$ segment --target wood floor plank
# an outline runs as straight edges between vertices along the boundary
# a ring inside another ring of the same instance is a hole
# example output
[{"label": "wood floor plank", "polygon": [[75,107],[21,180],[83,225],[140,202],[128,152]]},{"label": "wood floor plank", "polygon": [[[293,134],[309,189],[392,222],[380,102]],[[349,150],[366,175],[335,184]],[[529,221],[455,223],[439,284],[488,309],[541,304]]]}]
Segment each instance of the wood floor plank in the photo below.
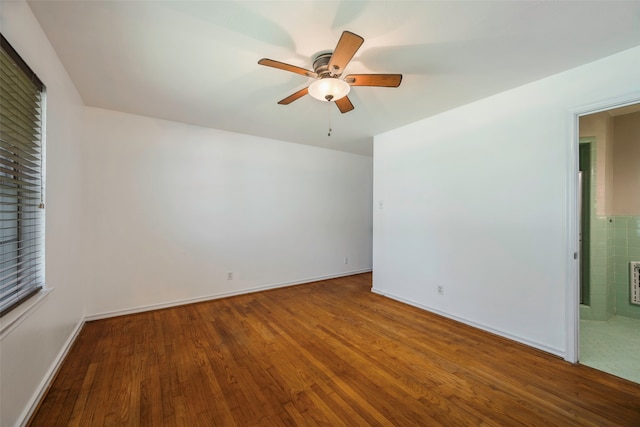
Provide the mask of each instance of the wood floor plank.
[{"label": "wood floor plank", "polygon": [[364,274],[86,323],[29,425],[34,426],[327,426],[505,425],[558,426],[640,426],[640,385],[579,365],[573,365],[551,355],[370,292],[372,274]]}]

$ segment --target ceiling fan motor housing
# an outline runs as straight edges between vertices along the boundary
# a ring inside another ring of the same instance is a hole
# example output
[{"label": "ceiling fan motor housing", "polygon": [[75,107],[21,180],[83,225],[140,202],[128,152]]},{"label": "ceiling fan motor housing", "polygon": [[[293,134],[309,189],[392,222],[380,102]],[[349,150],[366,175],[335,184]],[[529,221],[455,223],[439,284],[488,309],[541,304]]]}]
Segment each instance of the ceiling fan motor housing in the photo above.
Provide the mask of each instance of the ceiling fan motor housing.
[{"label": "ceiling fan motor housing", "polygon": [[329,69],[329,63],[333,52],[329,52],[320,54],[314,59],[313,64],[314,70],[319,78],[331,77],[333,75]]}]

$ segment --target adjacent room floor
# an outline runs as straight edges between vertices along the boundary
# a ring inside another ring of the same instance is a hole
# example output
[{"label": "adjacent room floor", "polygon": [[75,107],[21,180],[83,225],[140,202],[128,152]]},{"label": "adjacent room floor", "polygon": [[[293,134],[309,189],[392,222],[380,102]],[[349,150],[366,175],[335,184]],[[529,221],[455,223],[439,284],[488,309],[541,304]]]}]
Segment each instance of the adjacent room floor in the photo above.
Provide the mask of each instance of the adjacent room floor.
[{"label": "adjacent room floor", "polygon": [[580,363],[594,368],[640,384],[640,319],[619,316],[615,316],[606,321],[580,320]]}]

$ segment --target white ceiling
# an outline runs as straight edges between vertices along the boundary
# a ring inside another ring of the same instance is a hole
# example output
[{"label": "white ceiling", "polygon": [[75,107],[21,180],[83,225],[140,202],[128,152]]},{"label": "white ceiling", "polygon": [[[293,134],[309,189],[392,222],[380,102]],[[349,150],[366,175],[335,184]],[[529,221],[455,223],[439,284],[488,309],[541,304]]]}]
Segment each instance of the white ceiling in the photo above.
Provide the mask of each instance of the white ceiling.
[{"label": "white ceiling", "polygon": [[[319,1],[48,1],[28,0],[30,6],[87,105],[253,135],[363,154],[372,154],[372,136],[470,102],[615,53],[640,44],[640,1],[625,2],[607,1],[523,1],[505,2],[483,1]],[[306,96],[285,107],[276,102],[309,84],[308,77],[258,65],[259,58],[266,57],[310,69],[312,58],[318,52],[333,49],[344,29],[360,35],[366,40],[344,73],[401,73],[405,76],[399,89],[354,87],[349,96],[356,109],[343,115],[335,107]],[[331,119],[332,137],[326,136]]]}]

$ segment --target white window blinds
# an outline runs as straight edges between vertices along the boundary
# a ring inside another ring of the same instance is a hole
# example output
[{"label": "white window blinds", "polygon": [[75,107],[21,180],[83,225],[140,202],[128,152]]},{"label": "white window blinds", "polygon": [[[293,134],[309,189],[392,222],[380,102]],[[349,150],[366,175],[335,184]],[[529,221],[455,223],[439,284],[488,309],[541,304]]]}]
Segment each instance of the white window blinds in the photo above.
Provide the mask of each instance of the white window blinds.
[{"label": "white window blinds", "polygon": [[0,240],[0,316],[8,312],[42,288],[44,281],[44,239],[43,162],[41,114],[44,86],[0,33]]}]

